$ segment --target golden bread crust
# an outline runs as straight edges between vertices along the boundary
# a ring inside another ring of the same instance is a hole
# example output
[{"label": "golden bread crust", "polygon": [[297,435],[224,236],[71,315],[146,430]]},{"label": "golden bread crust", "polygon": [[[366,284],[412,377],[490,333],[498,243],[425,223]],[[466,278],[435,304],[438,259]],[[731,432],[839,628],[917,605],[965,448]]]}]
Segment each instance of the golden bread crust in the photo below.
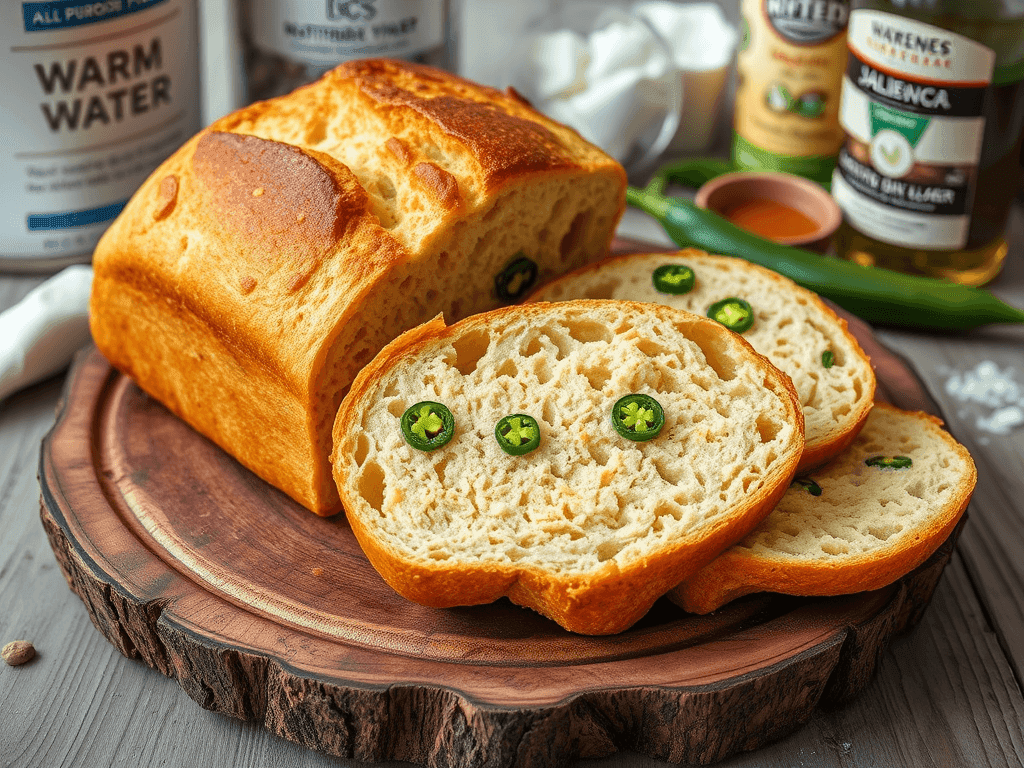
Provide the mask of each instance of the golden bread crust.
[{"label": "golden bread crust", "polygon": [[449,137],[461,143],[479,162],[486,190],[494,190],[506,181],[528,174],[581,167],[580,157],[566,151],[567,135],[572,129],[547,125],[535,119],[536,112],[517,99],[498,90],[477,85],[456,76],[420,65],[383,60],[362,60],[344,63],[330,75],[349,80],[382,111],[390,109],[408,110],[426,119]]}]

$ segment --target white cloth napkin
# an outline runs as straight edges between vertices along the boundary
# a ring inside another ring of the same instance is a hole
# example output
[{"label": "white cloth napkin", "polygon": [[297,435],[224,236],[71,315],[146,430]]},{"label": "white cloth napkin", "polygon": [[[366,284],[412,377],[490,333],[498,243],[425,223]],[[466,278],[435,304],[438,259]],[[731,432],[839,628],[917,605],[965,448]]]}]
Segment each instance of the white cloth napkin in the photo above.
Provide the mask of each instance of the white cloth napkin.
[{"label": "white cloth napkin", "polygon": [[67,268],[29,292],[19,303],[0,313],[0,401],[22,388],[53,375],[67,367],[76,351],[90,342],[88,307],[93,271],[90,266],[76,265]]}]

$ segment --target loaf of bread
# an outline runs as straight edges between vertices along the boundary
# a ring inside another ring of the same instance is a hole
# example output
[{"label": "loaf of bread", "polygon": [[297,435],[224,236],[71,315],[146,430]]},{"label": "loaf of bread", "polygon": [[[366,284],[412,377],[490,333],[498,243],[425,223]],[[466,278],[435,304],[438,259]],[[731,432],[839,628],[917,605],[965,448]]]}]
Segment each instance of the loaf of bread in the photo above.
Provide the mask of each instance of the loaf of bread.
[{"label": "loaf of bread", "polygon": [[533,283],[579,266],[605,253],[624,207],[625,177],[622,167],[571,130],[542,116],[517,97],[424,66],[385,60],[347,62],[318,81],[284,97],[252,105],[221,119],[186,143],[145,182],[95,250],[91,320],[94,339],[105,356],[153,396],[256,473],[315,512],[328,515],[341,509],[329,466],[331,427],[342,397],[357,372],[394,336],[440,313],[455,319],[518,300]]},{"label": "loaf of bread", "polygon": [[[738,336],[710,320],[654,304],[605,301],[578,301],[553,304],[539,303],[490,311],[447,327],[440,318],[407,332],[385,348],[358,376],[339,411],[334,430],[334,472],[351,527],[371,563],[398,593],[434,608],[489,603],[505,595],[578,633],[603,634],[624,630],[645,614],[655,600],[752,529],[785,493],[802,451],[802,417],[791,382]],[[432,450],[419,450],[403,433],[403,420],[420,426],[419,440],[444,432],[443,417],[422,409],[443,404],[452,414],[451,440]],[[520,455],[508,454],[499,443],[502,419],[512,415],[516,446],[539,438],[539,446]],[[619,404],[621,397],[652,396],[664,413],[659,432],[654,406]],[[640,441],[638,419],[655,437]],[[625,423],[613,426],[613,407]]]},{"label": "loaf of bread", "polygon": [[738,597],[764,591],[806,596],[847,594],[885,587],[926,560],[949,536],[967,506],[976,482],[976,469],[968,451],[942,429],[940,420],[926,414],[901,411],[891,406],[878,403],[852,446],[828,466],[796,480],[773,512],[752,533],[672,591],[669,597],[690,612],[707,613]]},{"label": "loaf of bread", "polygon": [[[717,301],[733,297],[745,299],[755,312],[753,325],[742,332],[743,338],[794,381],[805,417],[805,452],[798,471],[821,465],[844,450],[853,441],[872,407],[876,380],[869,360],[842,320],[813,293],[767,269],[736,258],[710,255],[693,248],[674,253],[664,254],[633,254],[609,259],[578,270],[541,287],[530,300],[557,301],[580,298],[628,300],[659,303],[703,315]],[[666,265],[685,265],[694,272],[693,287],[682,293],[668,293],[655,287],[653,276],[656,270]]]}]

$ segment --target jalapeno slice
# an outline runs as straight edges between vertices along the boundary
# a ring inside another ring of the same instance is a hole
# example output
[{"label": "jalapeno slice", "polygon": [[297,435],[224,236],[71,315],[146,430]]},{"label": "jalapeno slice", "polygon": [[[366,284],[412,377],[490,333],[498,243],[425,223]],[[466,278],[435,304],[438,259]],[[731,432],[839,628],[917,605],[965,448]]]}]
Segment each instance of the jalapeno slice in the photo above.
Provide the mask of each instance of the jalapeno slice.
[{"label": "jalapeno slice", "polygon": [[798,486],[813,496],[817,497],[822,495],[822,489],[816,482],[809,478],[796,478],[793,482],[793,484]]},{"label": "jalapeno slice", "polygon": [[658,267],[653,271],[652,278],[654,287],[658,292],[674,295],[685,294],[693,289],[695,282],[695,273],[690,267],[680,264],[666,264]]},{"label": "jalapeno slice", "polygon": [[904,469],[912,466],[912,458],[905,456],[895,456],[891,457],[883,456],[875,456],[864,460],[867,466],[884,468],[899,469]]},{"label": "jalapeno slice", "polygon": [[513,414],[504,417],[497,422],[495,429],[495,438],[502,450],[508,454],[515,456],[523,455],[536,449],[540,443],[540,430],[538,422],[531,416],[524,414]]},{"label": "jalapeno slice", "polygon": [[829,369],[834,366],[835,361],[835,357],[833,351],[824,351],[821,358],[822,365],[825,369]]},{"label": "jalapeno slice", "polygon": [[422,401],[408,408],[401,418],[401,429],[406,442],[414,448],[423,451],[432,451],[447,444],[453,437],[455,425],[454,416],[446,406],[432,401]]},{"label": "jalapeno slice", "polygon": [[664,413],[660,404],[653,398],[647,395],[634,393],[620,398],[613,407],[611,416],[613,427],[619,435],[627,439],[638,442],[650,440],[659,434],[664,425]]},{"label": "jalapeno slice", "polygon": [[538,267],[535,262],[520,252],[495,276],[494,281],[496,293],[501,300],[513,302],[518,300],[526,294],[536,281],[538,274]]},{"label": "jalapeno slice", "polygon": [[730,297],[714,303],[708,308],[707,316],[737,333],[742,333],[749,329],[754,324],[754,315],[751,305],[744,300],[734,297]]}]

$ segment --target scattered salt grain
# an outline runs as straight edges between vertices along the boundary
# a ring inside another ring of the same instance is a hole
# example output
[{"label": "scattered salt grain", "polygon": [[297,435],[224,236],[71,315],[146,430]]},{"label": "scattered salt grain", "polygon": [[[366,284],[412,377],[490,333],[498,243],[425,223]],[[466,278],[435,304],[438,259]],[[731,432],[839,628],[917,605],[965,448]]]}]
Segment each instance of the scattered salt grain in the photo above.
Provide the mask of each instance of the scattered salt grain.
[{"label": "scattered salt grain", "polygon": [[[1015,370],[1008,366],[1004,371],[993,361],[983,361],[969,371],[960,372],[945,368],[940,371],[948,375],[945,384],[944,391],[959,403],[980,406],[987,411],[980,413],[977,407],[973,409],[978,430],[992,434],[1006,435],[1024,423],[1024,387],[1015,380]],[[960,408],[957,415],[965,419],[972,415],[972,409]]]},{"label": "scattered salt grain", "polygon": [[979,418],[977,422],[978,428],[995,434],[1008,434],[1014,428],[1024,423],[1024,409],[1017,406],[1008,406],[995,411],[986,418]]}]

